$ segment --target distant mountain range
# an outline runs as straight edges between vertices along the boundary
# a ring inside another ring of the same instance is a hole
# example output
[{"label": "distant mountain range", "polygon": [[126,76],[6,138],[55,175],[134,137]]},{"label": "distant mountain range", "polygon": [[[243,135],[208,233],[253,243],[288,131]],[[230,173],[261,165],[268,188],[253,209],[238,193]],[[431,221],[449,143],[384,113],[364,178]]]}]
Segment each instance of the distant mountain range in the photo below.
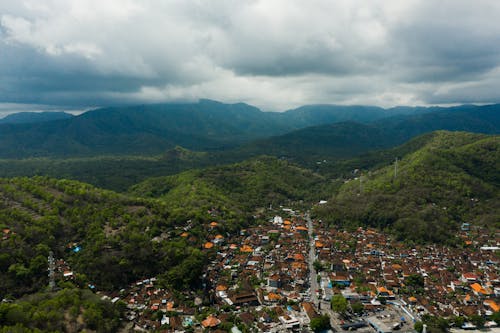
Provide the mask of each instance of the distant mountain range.
[{"label": "distant mountain range", "polygon": [[281,135],[253,142],[237,148],[238,154],[247,157],[264,154],[283,157],[293,160],[302,164],[316,163],[318,160],[346,158],[353,157],[365,152],[397,146],[416,136],[437,130],[462,131],[491,134],[500,134],[500,105],[474,106],[466,105],[452,108],[433,108],[431,112],[413,112],[408,115],[400,115],[377,120],[373,122],[365,124],[354,122],[341,122],[304,128]]},{"label": "distant mountain range", "polygon": [[0,119],[0,124],[16,124],[33,123],[37,123],[57,120],[68,119],[72,118],[74,116],[65,112],[57,112],[22,112],[10,114]]},{"label": "distant mountain range", "polygon": [[[55,121],[44,121],[0,124],[0,158],[93,156],[104,155],[147,155],[158,154],[178,146],[201,151],[228,149],[247,144],[239,151],[244,154],[269,153],[280,155],[292,155],[301,154],[311,148],[325,151],[329,154],[349,150],[349,155],[375,148],[382,148],[401,143],[413,136],[429,131],[440,129],[476,131],[491,133],[499,133],[500,105],[480,106],[464,106],[449,108],[422,108],[402,107],[389,109],[361,106],[335,106],[327,105],[307,106],[281,113],[265,112],[246,104],[227,104],[206,100],[191,104],[166,104],[97,109],[78,116],[72,116]],[[357,121],[357,123],[334,124],[340,121]],[[17,117],[34,119],[35,115],[13,116]],[[320,127],[304,128],[315,125]]]}]

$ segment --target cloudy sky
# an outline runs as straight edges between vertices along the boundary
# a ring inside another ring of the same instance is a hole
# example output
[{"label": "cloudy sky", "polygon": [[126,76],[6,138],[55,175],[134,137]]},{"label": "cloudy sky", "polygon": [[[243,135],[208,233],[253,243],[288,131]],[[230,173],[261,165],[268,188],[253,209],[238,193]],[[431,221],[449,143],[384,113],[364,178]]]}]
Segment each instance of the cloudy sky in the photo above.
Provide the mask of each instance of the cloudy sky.
[{"label": "cloudy sky", "polygon": [[384,106],[500,102],[500,1],[496,0],[266,0],[209,0],[1,0],[0,5],[0,112],[16,109],[82,109],[95,106],[194,100],[208,98],[228,102],[247,102],[266,110],[277,111],[305,104],[327,103],[336,104],[368,104]]}]

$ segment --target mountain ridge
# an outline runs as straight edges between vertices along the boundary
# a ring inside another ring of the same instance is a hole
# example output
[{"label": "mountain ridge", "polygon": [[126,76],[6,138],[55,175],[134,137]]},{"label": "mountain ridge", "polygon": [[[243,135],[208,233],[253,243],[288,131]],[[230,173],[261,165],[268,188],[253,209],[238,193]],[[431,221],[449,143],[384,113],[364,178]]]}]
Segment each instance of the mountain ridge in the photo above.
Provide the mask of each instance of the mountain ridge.
[{"label": "mountain ridge", "polygon": [[[429,122],[443,123],[455,117],[456,128],[462,130],[480,130],[483,125],[489,132],[498,130],[498,117],[492,117],[488,122],[475,120],[471,113],[491,108],[498,113],[500,105],[455,107],[451,110],[430,108],[423,112],[418,108],[399,110],[410,115],[374,119],[367,110],[378,110],[380,116],[383,109],[375,107],[328,106],[326,110],[324,106],[308,112],[292,110],[282,113],[263,112],[245,103],[227,104],[206,100],[191,104],[161,104],[108,108],[93,110],[69,119],[25,124],[0,124],[0,157],[4,158],[96,156],[109,154],[128,155],[155,155],[179,145],[192,150],[202,150],[209,151],[233,148],[253,141],[286,134],[318,122],[327,126],[349,117],[361,121],[367,125],[390,123],[395,127],[405,122],[414,122],[423,128],[397,133],[400,137],[398,144],[410,137],[404,133],[420,134],[423,130],[450,129],[430,126]],[[459,126],[457,117],[465,114],[468,118]],[[442,113],[446,119],[438,119]],[[354,110],[361,107],[364,112]],[[361,113],[365,118],[359,120]]]}]

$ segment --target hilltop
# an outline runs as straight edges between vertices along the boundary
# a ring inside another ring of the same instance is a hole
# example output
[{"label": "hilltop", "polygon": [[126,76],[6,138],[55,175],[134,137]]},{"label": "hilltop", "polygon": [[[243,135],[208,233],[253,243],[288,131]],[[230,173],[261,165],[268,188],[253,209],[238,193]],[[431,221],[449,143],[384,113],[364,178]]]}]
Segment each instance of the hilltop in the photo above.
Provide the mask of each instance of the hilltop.
[{"label": "hilltop", "polygon": [[292,201],[313,201],[319,198],[332,184],[329,180],[306,169],[303,169],[288,162],[271,157],[262,156],[234,164],[204,168],[186,171],[176,175],[151,178],[132,187],[129,192],[135,196],[140,196],[160,198],[169,205],[176,206],[180,204],[189,206],[203,198],[208,202],[218,200],[226,206],[236,210],[247,211],[252,211],[260,207],[267,207],[271,204],[277,205]]},{"label": "hilltop", "polygon": [[331,198],[328,205],[316,209],[315,214],[320,218],[334,224],[355,227],[362,225],[388,229],[399,238],[418,242],[423,241],[454,243],[453,235],[463,222],[483,225],[493,228],[499,228],[497,217],[500,213],[500,180],[499,176],[500,146],[499,137],[459,132],[439,131],[425,137],[423,146],[415,151],[407,153],[398,163],[397,176],[394,176],[394,166],[390,165],[361,175],[361,185],[359,178],[349,181],[340,188],[338,193]]},{"label": "hilltop", "polygon": [[32,123],[36,123],[66,119],[71,118],[75,116],[65,112],[58,112],[54,111],[52,112],[22,112],[10,114],[0,119],[0,124],[15,124]]}]

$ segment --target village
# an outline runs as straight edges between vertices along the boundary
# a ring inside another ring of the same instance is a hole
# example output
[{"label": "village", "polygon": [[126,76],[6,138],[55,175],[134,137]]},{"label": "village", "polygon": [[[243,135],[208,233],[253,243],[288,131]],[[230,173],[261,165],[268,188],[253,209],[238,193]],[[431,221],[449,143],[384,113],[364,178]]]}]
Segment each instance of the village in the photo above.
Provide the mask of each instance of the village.
[{"label": "village", "polygon": [[[463,242],[462,246],[414,245],[399,242],[374,229],[339,230],[320,221],[310,219],[308,215],[284,208],[279,215],[270,216],[266,223],[242,230],[236,235],[220,234],[219,222],[214,221],[207,225],[208,237],[202,247],[212,258],[202,277],[202,290],[180,292],[159,288],[155,277],[147,278],[114,293],[96,292],[113,303],[121,302],[126,309],[127,328],[134,331],[195,332],[212,331],[251,332],[312,331],[312,322],[321,316],[327,316],[332,331],[358,330],[364,332],[414,332],[414,324],[426,316],[455,318],[455,329],[496,328],[496,323],[490,318],[500,310],[500,288],[498,248],[500,236],[464,223],[458,235]],[[57,260],[58,272],[66,279],[73,279],[73,274],[65,261]],[[332,310],[333,299],[345,300],[345,308]],[[189,231],[184,231],[180,237],[189,237]]]}]

